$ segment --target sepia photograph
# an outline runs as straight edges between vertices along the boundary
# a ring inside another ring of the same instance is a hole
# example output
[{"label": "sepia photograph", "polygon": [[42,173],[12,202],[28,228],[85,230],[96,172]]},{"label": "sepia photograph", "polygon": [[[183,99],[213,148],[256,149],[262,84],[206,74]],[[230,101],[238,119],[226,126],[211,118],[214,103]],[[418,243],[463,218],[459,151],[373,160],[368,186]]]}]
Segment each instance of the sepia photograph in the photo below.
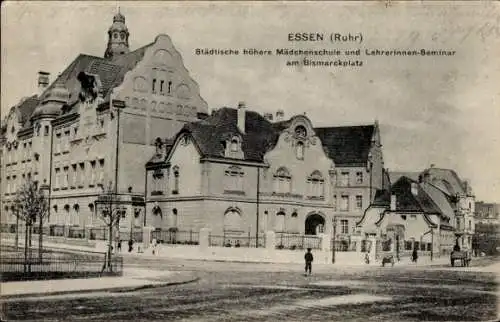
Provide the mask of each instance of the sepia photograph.
[{"label": "sepia photograph", "polygon": [[492,1],[373,1],[3,1],[1,7],[0,211],[0,320],[5,321],[496,321],[500,320],[500,3]]}]

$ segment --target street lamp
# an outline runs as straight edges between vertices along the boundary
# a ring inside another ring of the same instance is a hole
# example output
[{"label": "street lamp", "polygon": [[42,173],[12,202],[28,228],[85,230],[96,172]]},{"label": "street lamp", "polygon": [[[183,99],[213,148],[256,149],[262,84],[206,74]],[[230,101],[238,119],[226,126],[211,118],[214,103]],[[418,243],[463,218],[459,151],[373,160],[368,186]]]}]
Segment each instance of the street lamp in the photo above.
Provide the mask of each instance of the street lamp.
[{"label": "street lamp", "polygon": [[335,258],[336,244],[336,232],[337,218],[334,216],[332,220],[333,228],[333,234],[332,251],[332,264],[336,263],[335,262]]}]

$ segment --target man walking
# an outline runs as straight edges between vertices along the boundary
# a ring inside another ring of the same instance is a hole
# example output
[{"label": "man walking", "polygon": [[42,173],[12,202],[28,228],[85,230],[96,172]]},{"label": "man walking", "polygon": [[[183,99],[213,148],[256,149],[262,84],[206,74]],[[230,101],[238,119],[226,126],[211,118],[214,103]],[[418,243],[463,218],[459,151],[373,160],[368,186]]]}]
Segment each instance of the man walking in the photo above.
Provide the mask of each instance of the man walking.
[{"label": "man walking", "polygon": [[307,248],[307,252],[304,257],[305,261],[305,274],[304,274],[306,277],[308,272],[310,276],[311,275],[313,258],[313,254],[311,252],[311,248]]}]

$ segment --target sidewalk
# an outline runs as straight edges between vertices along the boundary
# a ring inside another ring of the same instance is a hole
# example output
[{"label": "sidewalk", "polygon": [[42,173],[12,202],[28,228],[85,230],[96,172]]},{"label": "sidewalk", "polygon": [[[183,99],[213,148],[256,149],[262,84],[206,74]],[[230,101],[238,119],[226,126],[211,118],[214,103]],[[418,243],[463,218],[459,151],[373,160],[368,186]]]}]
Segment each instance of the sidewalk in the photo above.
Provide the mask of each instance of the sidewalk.
[{"label": "sidewalk", "polygon": [[[434,257],[432,261],[429,256],[423,256],[418,258],[417,263],[412,262],[409,257],[401,258],[401,261],[395,263],[394,267],[406,267],[410,268],[415,267],[439,267],[448,266],[450,262],[449,256]],[[57,243],[53,243],[45,242],[44,247],[48,249],[72,251],[85,252],[104,254],[107,250],[105,247],[98,248],[72,245]],[[151,259],[170,258],[167,251],[164,248],[159,254],[153,255],[150,248],[140,253],[135,249],[130,253],[125,250],[114,254],[122,256],[125,258],[129,257]],[[339,260],[334,264],[322,264],[318,263],[315,265],[325,265],[331,268],[334,267],[356,267],[360,268],[381,267],[381,259],[366,265],[362,260],[357,263],[352,263]],[[274,264],[271,262],[245,261],[243,256],[241,260],[208,259],[184,258],[186,260],[212,261],[219,262],[217,261],[232,262],[265,263]],[[2,243],[5,245],[14,245],[14,241],[10,239],[2,239]],[[37,247],[37,241],[34,241],[33,245]],[[386,267],[391,267],[391,264],[386,264]],[[300,254],[300,261],[302,261],[302,254]],[[474,265],[474,258],[472,261],[472,265]],[[178,257],[170,257],[174,259]]]},{"label": "sidewalk", "polygon": [[101,291],[108,291],[121,292],[132,291],[145,288],[183,284],[196,281],[198,278],[191,273],[185,272],[170,272],[132,268],[130,269],[125,269],[122,277],[112,277],[90,278],[29,281],[20,281],[0,283],[0,292],[2,299],[6,299],[31,296],[40,296],[81,293],[87,293]]}]

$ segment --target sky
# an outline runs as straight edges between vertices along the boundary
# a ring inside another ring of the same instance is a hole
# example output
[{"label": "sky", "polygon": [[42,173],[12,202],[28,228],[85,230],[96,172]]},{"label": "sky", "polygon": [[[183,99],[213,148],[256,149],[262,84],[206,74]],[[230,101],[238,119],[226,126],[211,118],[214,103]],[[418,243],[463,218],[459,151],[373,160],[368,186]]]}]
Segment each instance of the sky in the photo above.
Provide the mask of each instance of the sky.
[{"label": "sky", "polygon": [[[159,33],[169,34],[192,78],[199,84],[201,95],[211,108],[236,105],[244,100],[249,108],[263,113],[284,110],[286,117],[306,113],[315,126],[372,124],[377,120],[380,124],[385,166],[391,171],[421,171],[433,164],[437,167],[455,169],[462,179],[469,179],[478,200],[500,203],[500,3],[488,2],[462,3],[390,2],[381,1],[335,3],[275,2],[121,2],[2,2],[1,15],[1,119],[19,100],[36,92],[37,72],[41,70],[50,72],[52,81],[80,53],[103,56],[107,42],[107,31],[119,6],[130,32],[130,46],[132,50],[152,42]],[[286,67],[286,57],[230,56],[203,56],[194,54],[197,48],[244,49],[345,49],[440,49],[457,51],[453,57],[384,57],[376,56],[342,57],[343,60],[361,60],[363,67]],[[288,33],[325,33],[360,34],[364,37],[361,43],[289,42]]]}]

